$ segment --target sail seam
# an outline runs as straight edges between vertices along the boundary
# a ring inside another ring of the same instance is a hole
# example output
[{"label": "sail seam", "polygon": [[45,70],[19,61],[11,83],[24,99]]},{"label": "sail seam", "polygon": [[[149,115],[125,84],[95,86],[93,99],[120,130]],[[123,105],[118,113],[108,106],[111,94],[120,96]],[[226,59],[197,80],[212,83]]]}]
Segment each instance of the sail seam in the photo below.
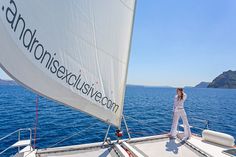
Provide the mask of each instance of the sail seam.
[{"label": "sail seam", "polygon": [[119,59],[112,55],[108,52],[103,49],[98,47],[99,46],[96,46],[91,43],[87,41],[83,38],[81,37],[77,37],[86,43],[87,44],[102,52],[111,57],[115,60],[116,60],[121,63],[124,64],[126,64],[126,62],[120,59]]},{"label": "sail seam", "polygon": [[97,69],[99,77],[99,82],[100,80],[101,86],[103,91],[101,92],[105,93],[104,86],[102,80],[101,72],[99,63],[98,58],[98,53],[97,44],[96,35],[95,24],[95,20],[94,13],[91,8],[92,7],[90,4],[90,11],[93,16],[92,22],[93,30],[93,37],[94,41],[95,53],[96,59]]},{"label": "sail seam", "polygon": [[120,0],[121,3],[128,9],[133,12],[133,9],[126,4],[123,0]]}]

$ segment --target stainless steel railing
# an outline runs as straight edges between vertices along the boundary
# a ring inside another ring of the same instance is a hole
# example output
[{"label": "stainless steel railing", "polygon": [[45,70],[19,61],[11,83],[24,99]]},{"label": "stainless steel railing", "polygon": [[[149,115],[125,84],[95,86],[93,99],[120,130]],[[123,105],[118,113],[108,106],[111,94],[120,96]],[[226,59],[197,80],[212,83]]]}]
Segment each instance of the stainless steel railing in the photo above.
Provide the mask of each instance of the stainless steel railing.
[{"label": "stainless steel railing", "polygon": [[[168,125],[159,125],[159,127],[151,126],[151,125],[146,123],[146,122],[142,120],[138,120],[130,116],[126,116],[127,119],[130,120],[134,121],[142,125],[147,126],[148,126],[148,129],[152,129],[157,130],[162,133],[166,133],[171,130],[171,125],[167,126]],[[191,120],[195,122],[201,122],[199,123],[205,125],[201,127],[200,127],[197,125],[191,125],[191,128],[193,128],[197,130],[202,131],[205,129],[209,129],[209,120],[201,119],[203,118],[193,117],[189,117],[189,120]],[[180,130],[181,126],[180,127],[181,123],[180,125],[179,123],[178,130]],[[200,132],[196,132],[198,133],[196,134],[200,136],[201,133]],[[131,135],[134,133],[135,135],[135,132],[131,132],[130,131]],[[130,122],[128,121],[127,121],[128,123]]]},{"label": "stainless steel railing", "polygon": [[194,117],[190,117],[190,119],[201,122],[205,125],[205,128],[194,127],[194,128],[202,130],[207,129],[209,129],[209,120],[201,119],[203,118]]},{"label": "stainless steel railing", "polygon": [[[1,144],[3,140],[7,139],[7,138],[16,134],[18,135],[18,140],[19,142],[22,138],[21,139],[22,132],[26,132],[26,130],[29,134],[29,138],[30,142],[29,145],[31,150],[32,142],[32,129],[30,128],[21,128],[23,129],[19,129],[11,133],[10,133],[7,135],[1,138],[0,139]],[[7,148],[0,152],[0,156],[1,155],[7,151],[8,150],[12,148],[16,148],[14,147],[12,147],[14,143],[13,144],[7,147]],[[20,151],[20,147],[18,147],[18,152]]]}]

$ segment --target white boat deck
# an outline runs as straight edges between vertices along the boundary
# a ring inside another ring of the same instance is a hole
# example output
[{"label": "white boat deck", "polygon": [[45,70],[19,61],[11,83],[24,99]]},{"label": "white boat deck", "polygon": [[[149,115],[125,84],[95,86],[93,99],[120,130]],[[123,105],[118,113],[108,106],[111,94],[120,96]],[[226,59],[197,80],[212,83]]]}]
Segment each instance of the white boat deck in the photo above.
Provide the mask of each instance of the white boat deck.
[{"label": "white boat deck", "polygon": [[144,154],[149,157],[157,157],[155,156],[160,155],[163,157],[197,157],[202,156],[202,155],[192,150],[188,147],[185,144],[185,143],[177,139],[173,139],[165,138],[165,139],[149,141],[145,142],[137,143],[132,144],[133,147],[140,151]]},{"label": "white boat deck", "polygon": [[225,147],[211,143],[203,142],[200,137],[192,136],[187,142],[183,142],[179,139],[169,139],[167,135],[156,135],[158,136],[153,136],[137,138],[134,138],[126,142],[125,144],[121,142],[119,146],[120,148],[124,148],[123,152],[128,153],[124,155],[119,154],[118,156],[119,151],[117,149],[114,145],[107,145],[103,148],[101,147],[102,143],[98,143],[78,145],[72,146],[60,147],[54,148],[40,149],[35,152],[32,152],[32,154],[27,154],[33,157],[33,153],[37,157],[96,157],[116,157],[120,156],[122,157],[126,156],[131,152],[135,152],[140,155],[131,155],[131,157],[137,156],[146,157],[155,157],[159,156],[164,157],[230,157],[222,153],[222,151],[233,147]]},{"label": "white boat deck", "polygon": [[42,154],[38,154],[39,157],[112,157],[117,156],[112,148],[102,148],[98,149],[92,149],[80,151],[76,151],[62,152],[54,153]]},{"label": "white boat deck", "polygon": [[[182,157],[186,156],[197,157],[202,156],[201,154],[193,150],[177,139],[171,139],[171,140],[166,136],[168,135],[160,135],[158,136],[152,136],[140,138],[135,138],[127,142],[132,147],[145,157],[149,156],[150,157],[156,157],[158,153],[160,155],[163,157]],[[117,152],[113,147],[101,148],[101,143],[96,143],[94,144],[83,145],[77,146],[73,146],[57,148],[51,148],[43,150],[39,150],[37,153],[37,157],[58,157],[62,156],[67,157],[83,157],[116,157],[118,156],[116,152]]]},{"label": "white boat deck", "polygon": [[115,157],[117,156],[116,153],[112,147],[106,146],[104,148],[100,147],[102,146],[102,143],[100,142],[98,143],[86,144],[70,146],[60,147],[53,148],[43,149],[38,150],[36,154],[37,157],[76,157]]}]

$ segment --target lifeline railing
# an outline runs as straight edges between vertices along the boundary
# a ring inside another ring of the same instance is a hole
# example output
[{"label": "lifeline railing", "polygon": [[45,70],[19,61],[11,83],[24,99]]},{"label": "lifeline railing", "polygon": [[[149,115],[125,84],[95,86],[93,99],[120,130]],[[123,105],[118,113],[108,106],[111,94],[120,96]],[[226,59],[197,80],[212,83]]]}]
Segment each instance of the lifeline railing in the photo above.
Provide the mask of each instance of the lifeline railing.
[{"label": "lifeline railing", "polygon": [[[29,131],[30,135],[29,137],[30,139],[29,145],[32,146],[32,130],[31,128],[27,128],[25,129],[19,129],[1,138],[0,137],[0,142],[7,138],[8,137],[13,135],[14,134],[18,133],[18,141],[22,140],[21,139],[21,132],[24,131]],[[151,131],[152,129],[160,131],[162,133],[167,133],[168,130],[162,129],[158,127],[150,126],[150,124],[148,124],[143,120],[139,120],[134,118],[130,116],[125,116],[126,118],[134,121],[142,125],[144,125],[148,126],[147,129]],[[201,119],[202,118],[192,117],[190,115],[189,119],[190,119],[201,122],[201,123],[205,124],[205,126],[204,128],[193,126],[191,127],[202,131],[205,129],[209,129],[209,120]],[[79,131],[68,137],[68,136],[63,138],[63,139],[57,142],[56,144],[50,146],[53,147],[75,136],[84,132],[90,128],[96,125],[98,123],[94,123],[96,124],[93,124],[87,128]],[[126,129],[129,139],[130,139],[132,134],[136,134],[136,132],[132,132],[127,126],[128,126],[125,120],[125,127],[127,127]],[[1,152],[0,151],[0,155],[7,151],[8,150],[16,147],[11,147],[15,144],[13,144]],[[166,126],[163,128],[169,128],[169,130],[171,126]],[[20,149],[18,146],[18,151],[19,153]],[[31,147],[30,147],[31,149],[33,148]],[[106,134],[108,134],[107,132]]]},{"label": "lifeline railing", "polygon": [[205,128],[195,127],[194,128],[202,130],[207,129],[209,129],[209,120],[202,119],[202,118],[195,117],[191,117],[189,118],[200,122],[201,122],[205,124]]},{"label": "lifeline railing", "polygon": [[[8,150],[12,148],[14,148],[18,147],[18,154],[20,151],[20,147],[25,146],[30,146],[30,150],[32,147],[31,148],[32,144],[32,129],[30,128],[25,128],[23,129],[19,129],[1,138],[0,137],[0,142],[1,142],[7,138],[13,135],[18,134],[18,141],[14,143],[2,151],[0,152],[0,156],[1,155],[7,151]],[[21,141],[21,140],[23,141],[22,137],[21,139],[22,132],[26,132],[25,131],[29,132],[29,140],[23,140],[25,141],[22,145],[19,143],[17,143]]]},{"label": "lifeline railing", "polygon": [[[167,133],[169,132],[171,128],[171,124],[169,125],[161,125],[161,127],[156,127],[149,124],[144,121],[146,120],[139,120],[133,117],[125,115],[127,116],[125,116],[128,120],[132,120],[142,125],[147,126],[147,132],[148,130],[152,132],[152,128],[153,130],[157,130],[161,133]],[[199,118],[195,116],[190,116],[188,117],[191,123],[192,122],[200,122],[199,125],[191,125],[191,128],[195,129],[199,131],[202,131],[206,129],[209,129],[212,122],[217,123],[216,121],[212,120],[211,121],[211,124],[210,122],[210,121],[202,118]],[[131,138],[131,135],[134,134],[138,134],[145,135],[145,132],[133,132],[128,129],[127,128],[129,135],[130,133],[129,138]],[[232,125],[225,125],[223,126],[228,127],[235,128],[236,130],[236,126]],[[181,126],[183,129],[183,124],[179,124],[178,129],[179,131]],[[201,132],[196,132],[195,135],[197,135],[201,136]],[[203,124],[204,126],[199,127],[200,124]],[[126,123],[125,125],[127,125]]]},{"label": "lifeline railing", "polygon": [[[130,116],[126,116],[126,118],[133,120],[142,125],[148,126],[148,129],[155,129],[161,132],[162,133],[168,133],[166,132],[170,131],[171,125],[169,126],[162,126],[162,129],[161,128],[156,127],[152,126],[148,125],[150,124],[144,123],[146,122],[142,120],[138,120]],[[210,124],[209,120],[201,119],[203,118],[193,117],[189,117],[189,119],[196,121],[194,122],[199,122],[204,124],[204,127],[198,127],[194,125],[191,125],[191,129],[192,128],[202,131],[205,129],[209,129],[209,124]],[[183,127],[183,124],[179,124],[178,126],[178,130],[180,130],[180,127]],[[132,134],[132,132],[128,132],[131,134]],[[167,127],[168,128],[170,129],[168,131]],[[165,129],[163,129],[163,128],[167,128]],[[135,132],[134,133],[135,135]]]}]

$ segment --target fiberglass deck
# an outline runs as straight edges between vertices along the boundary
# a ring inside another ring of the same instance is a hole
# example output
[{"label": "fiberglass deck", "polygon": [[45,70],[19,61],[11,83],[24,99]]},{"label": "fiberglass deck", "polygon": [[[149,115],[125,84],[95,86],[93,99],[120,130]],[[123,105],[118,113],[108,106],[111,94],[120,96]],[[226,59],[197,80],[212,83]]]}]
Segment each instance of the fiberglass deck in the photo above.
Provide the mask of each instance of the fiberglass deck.
[{"label": "fiberglass deck", "polygon": [[207,143],[203,141],[200,137],[192,136],[187,142],[183,142],[179,139],[169,139],[167,135],[157,135],[155,136],[144,137],[138,138],[132,138],[131,140],[127,141],[125,145],[121,142],[118,146],[124,151],[125,155],[118,155],[119,151],[117,149],[114,145],[106,145],[105,148],[101,148],[102,143],[96,143],[79,145],[62,147],[50,148],[44,149],[40,149],[36,151],[36,155],[34,152],[28,154],[32,155],[32,157],[36,156],[37,157],[71,157],[119,157],[117,156],[125,157],[129,156],[127,152],[133,152],[128,149],[128,151],[123,149],[126,144],[138,154],[140,154],[135,156],[148,157],[206,157],[228,157],[221,152],[231,147],[225,147],[211,143]]},{"label": "fiberglass deck", "polygon": [[[158,136],[153,136],[141,138],[135,138],[129,141],[128,143],[141,154],[145,157],[155,157],[159,155],[163,157],[186,157],[188,156],[195,157],[204,156],[199,153],[198,152],[193,150],[187,146],[184,142],[182,142],[178,139],[170,139],[165,135],[162,135]],[[118,156],[116,152],[117,152],[113,147],[101,148],[101,143],[96,143],[98,144],[83,145],[77,146],[73,146],[57,148],[51,148],[44,150],[40,150],[37,152],[37,156],[40,157],[76,157],[83,157],[116,157]]]}]

